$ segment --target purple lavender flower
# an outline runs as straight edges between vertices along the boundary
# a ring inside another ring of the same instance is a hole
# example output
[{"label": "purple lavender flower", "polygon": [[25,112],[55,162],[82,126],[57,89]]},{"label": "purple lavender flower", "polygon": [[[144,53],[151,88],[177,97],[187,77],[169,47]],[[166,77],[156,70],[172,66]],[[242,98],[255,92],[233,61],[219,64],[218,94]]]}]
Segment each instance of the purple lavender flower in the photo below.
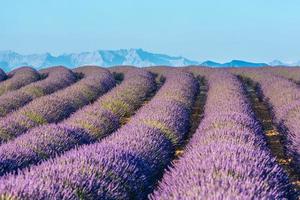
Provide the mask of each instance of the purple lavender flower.
[{"label": "purple lavender flower", "polygon": [[18,136],[30,129],[37,126],[49,123],[58,122],[66,118],[71,114],[80,108],[92,102],[97,99],[97,97],[103,94],[109,90],[115,85],[115,81],[110,73],[104,69],[98,68],[98,73],[92,73],[74,84],[62,90],[60,90],[50,95],[43,96],[32,101],[20,109],[8,115],[4,118],[0,120],[0,139],[1,143]]},{"label": "purple lavender flower", "polygon": [[49,72],[42,74],[48,77],[44,79],[36,82],[35,82],[21,88],[21,89],[9,92],[4,95],[0,96],[0,116],[3,117],[9,113],[23,106],[33,100],[37,98],[54,92],[70,85],[76,81],[75,75],[69,70],[63,67],[54,67],[47,71]]},{"label": "purple lavender flower", "polygon": [[173,165],[165,174],[157,189],[150,195],[150,199],[239,199],[282,199],[286,197],[288,190],[288,179],[282,168],[276,163],[275,159],[268,150],[260,125],[255,119],[248,102],[243,92],[242,86],[234,76],[227,73],[218,72],[208,75],[209,90],[207,96],[207,103],[205,106],[205,116],[198,129],[189,143],[182,157],[177,161]]},{"label": "purple lavender flower", "polygon": [[272,109],[272,113],[275,121],[286,135],[287,137],[287,141],[286,146],[289,153],[294,156],[295,160],[298,166],[300,163],[300,122],[299,124],[300,116],[300,90],[297,84],[292,81],[276,75],[267,72],[255,73],[251,71],[245,71],[244,75],[249,77],[258,83],[263,94],[263,98],[271,104]]},{"label": "purple lavender flower", "polygon": [[33,82],[37,81],[41,78],[39,73],[34,69],[30,67],[21,67],[19,68],[14,70],[9,73],[8,74],[8,79],[0,83],[0,95],[2,95],[10,91],[19,89],[20,88]]},{"label": "purple lavender flower", "polygon": [[[72,116],[61,123],[56,125],[48,125],[40,126],[31,130],[17,138],[0,146],[0,175],[35,164],[63,153],[77,146],[94,142],[101,139],[114,131],[119,127],[121,122],[124,117],[123,114],[118,115],[113,113],[108,109],[103,107],[101,104],[105,100],[109,100],[113,101],[118,100],[124,103],[116,105],[119,110],[124,110],[125,115],[131,115],[138,106],[141,106],[142,102],[141,99],[143,99],[152,92],[155,87],[154,78],[152,75],[145,78],[149,72],[138,70],[134,72],[135,76],[132,73],[129,77],[125,76],[125,79],[122,84],[118,86],[92,104],[87,106],[73,114]],[[132,110],[126,110],[123,104],[128,104],[135,105]],[[128,100],[124,100],[123,96],[128,96]]]},{"label": "purple lavender flower", "polygon": [[[187,117],[190,109],[193,104],[198,87],[196,79],[190,75],[180,72],[168,76],[165,83],[155,97],[132,118],[129,123],[110,136],[105,138],[100,142],[82,147],[68,152],[57,158],[45,162],[28,170],[20,171],[18,175],[9,175],[2,178],[0,185],[0,194],[4,197],[8,197],[24,199],[28,198],[41,199],[145,199],[148,193],[152,190],[157,179],[170,162],[175,152],[175,146],[181,142],[179,136],[177,141],[171,140],[177,136],[183,135],[188,131],[183,129],[189,124],[189,120],[180,121],[182,115]],[[177,108],[172,111],[165,113],[164,116],[169,117],[167,121],[157,117],[157,112],[167,106],[172,109],[172,105]],[[152,102],[159,107],[154,110],[150,109]],[[141,120],[141,115],[147,116],[148,123]],[[185,130],[181,133],[175,131]],[[158,102],[164,102],[161,106]],[[175,124],[176,120],[179,124]],[[190,99],[186,98],[189,95]]]}]

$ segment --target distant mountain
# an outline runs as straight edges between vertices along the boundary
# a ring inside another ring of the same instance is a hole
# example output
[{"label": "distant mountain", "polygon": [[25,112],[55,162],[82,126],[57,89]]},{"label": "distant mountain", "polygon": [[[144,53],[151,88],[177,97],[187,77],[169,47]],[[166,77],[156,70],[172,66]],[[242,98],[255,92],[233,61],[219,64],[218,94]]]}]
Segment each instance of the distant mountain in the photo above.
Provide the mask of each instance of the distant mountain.
[{"label": "distant mountain", "polygon": [[211,61],[206,61],[202,63],[201,64],[201,65],[209,67],[259,67],[268,66],[268,64],[264,63],[256,63],[250,62],[239,60],[232,60],[231,62],[223,63],[219,63]]},{"label": "distant mountain", "polygon": [[274,60],[268,64],[271,66],[300,66],[300,61],[296,62],[283,62],[279,60]]},{"label": "distant mountain", "polygon": [[8,71],[17,67],[26,65],[28,66],[32,66],[38,69],[56,65],[63,65],[71,68],[76,67],[82,65],[97,65],[105,67],[119,65],[132,65],[140,67],[160,65],[177,66],[195,65],[199,65],[199,62],[190,60],[183,57],[178,57],[161,54],[147,52],[142,49],[123,49],[119,50],[102,50],[90,52],[63,54],[58,56],[54,56],[48,53],[42,54],[22,55],[12,51],[0,51],[0,67],[6,71]]},{"label": "distant mountain", "polygon": [[232,60],[232,61],[228,63],[224,63],[223,66],[228,67],[259,67],[268,66],[268,64],[264,63],[256,63],[250,62],[239,60]]},{"label": "distant mountain", "polygon": [[281,62],[283,61],[278,60],[274,60],[268,64],[271,66],[286,66],[286,63]]},{"label": "distant mountain", "polygon": [[171,56],[163,54],[154,53],[148,52],[142,49],[121,49],[119,50],[100,50],[91,52],[73,53],[54,56],[49,53],[40,54],[22,55],[12,51],[0,51],[0,67],[5,71],[9,71],[15,68],[26,65],[28,66],[32,66],[38,69],[45,68],[50,66],[61,65],[72,68],[83,65],[97,65],[105,67],[120,65],[133,65],[139,67],[162,65],[173,66],[200,65],[210,67],[250,67],[273,66],[300,66],[300,61],[297,63],[284,63],[278,60],[275,60],[269,63],[257,63],[238,60],[232,60],[231,62],[221,63],[210,61],[201,62],[195,61],[179,56]]},{"label": "distant mountain", "polygon": [[219,63],[212,61],[206,61],[200,64],[203,66],[210,67],[221,67],[224,66],[220,63]]}]

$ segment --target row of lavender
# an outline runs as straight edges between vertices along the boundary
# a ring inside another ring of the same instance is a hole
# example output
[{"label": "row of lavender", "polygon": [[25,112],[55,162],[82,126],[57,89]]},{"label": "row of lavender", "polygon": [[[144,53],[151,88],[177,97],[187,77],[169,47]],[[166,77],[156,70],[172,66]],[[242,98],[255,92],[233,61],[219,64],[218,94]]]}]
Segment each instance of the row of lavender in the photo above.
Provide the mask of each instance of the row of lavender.
[{"label": "row of lavender", "polygon": [[175,152],[175,148],[181,141],[188,129],[189,123],[189,117],[197,90],[197,81],[191,74],[183,73],[178,73],[170,75],[166,75],[166,79],[165,83],[153,99],[139,110],[137,114],[131,119],[129,123],[110,136],[97,143],[89,145],[70,151],[55,159],[52,159],[30,169],[21,171],[18,175],[9,175],[1,178],[0,191],[2,199],[8,199],[12,198],[21,199],[135,199],[144,199],[149,192],[151,191],[159,176],[170,162]]},{"label": "row of lavender", "polygon": [[267,67],[262,69],[264,70],[262,71],[270,72],[283,77],[287,79],[289,79],[297,83],[300,83],[300,67]]},{"label": "row of lavender", "polygon": [[[263,67],[261,68],[226,68],[226,70],[235,74],[242,74],[246,72],[249,73],[249,72],[256,73],[260,73],[264,72],[271,73],[274,75],[280,76],[282,77],[290,80],[297,83],[300,83],[300,67]],[[217,68],[216,70],[218,70]]]},{"label": "row of lavender", "polygon": [[[77,79],[74,73],[70,70],[63,67],[53,67],[42,73],[42,75],[47,76],[46,78],[39,81],[34,82],[23,87],[17,90],[11,91],[4,94],[0,97],[0,117],[4,117],[9,113],[23,106],[33,100],[39,97],[52,93],[56,91],[64,88],[76,82]],[[25,77],[26,73],[19,76]]]},{"label": "row of lavender", "polygon": [[94,103],[83,108],[72,115],[67,119],[59,124],[44,125],[31,130],[14,140],[0,146],[0,175],[35,164],[63,153],[77,146],[94,142],[108,135],[117,129],[124,118],[132,115],[137,108],[141,106],[146,97],[150,95],[155,89],[154,77],[148,72],[141,70],[135,70],[126,74],[125,79],[121,84],[108,93],[101,97]]},{"label": "row of lavender", "polygon": [[259,123],[257,122],[244,93],[244,89],[236,77],[228,73],[217,72],[208,76],[209,90],[205,107],[205,116],[198,129],[188,145],[185,153],[178,161],[173,164],[173,168],[166,172],[158,188],[149,198],[154,199],[197,199],[201,198],[210,199],[284,199],[289,192],[288,180],[287,176],[276,162],[270,153],[264,140],[263,133]]},{"label": "row of lavender", "polygon": [[14,70],[7,74],[7,76],[0,68],[0,95],[1,95],[13,90],[16,90],[26,85],[39,80],[42,78],[40,74],[34,69],[29,67],[21,67],[19,68]]},{"label": "row of lavender", "polygon": [[286,133],[287,139],[287,149],[295,158],[298,166],[300,163],[300,101],[300,90],[298,85],[292,81],[266,72],[259,73],[247,72],[243,74],[251,78],[251,79],[259,84],[259,88],[261,89],[265,99],[271,104],[272,110],[274,117],[275,121],[279,126]]},{"label": "row of lavender", "polygon": [[[32,101],[21,108],[1,119],[0,120],[0,143],[2,143],[12,139],[24,133],[31,128],[44,124],[58,122],[68,117],[73,112],[97,99],[97,97],[105,93],[115,85],[115,82],[112,75],[107,70],[97,67],[88,67],[90,72],[84,78],[72,85],[64,89],[58,91],[50,95],[43,96]],[[84,69],[85,67],[79,69]]]}]

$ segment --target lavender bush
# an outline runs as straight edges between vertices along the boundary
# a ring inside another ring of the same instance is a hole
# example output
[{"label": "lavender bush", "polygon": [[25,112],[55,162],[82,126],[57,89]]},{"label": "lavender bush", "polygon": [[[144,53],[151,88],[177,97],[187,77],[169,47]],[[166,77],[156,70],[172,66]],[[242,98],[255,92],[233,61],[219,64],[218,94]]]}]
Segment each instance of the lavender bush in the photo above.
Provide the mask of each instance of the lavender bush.
[{"label": "lavender bush", "polygon": [[286,133],[287,139],[286,147],[289,153],[294,156],[295,160],[298,166],[300,163],[300,105],[300,90],[298,85],[292,81],[266,72],[259,73],[247,72],[244,74],[249,77],[253,80],[259,84],[259,87],[263,94],[263,98],[271,104],[271,106],[275,122],[277,123],[282,130],[283,133]]},{"label": "lavender bush", "polygon": [[290,79],[296,82],[300,83],[300,68],[298,67],[290,67],[284,66],[286,67],[270,67],[264,68],[266,72],[271,72],[275,74],[283,77],[287,79]]},{"label": "lavender bush", "polygon": [[9,92],[4,95],[0,96],[0,117],[4,117],[9,113],[23,106],[33,100],[37,98],[45,95],[50,94],[60,89],[62,89],[72,84],[76,81],[76,77],[74,73],[67,69],[63,67],[53,67],[46,72],[48,73],[43,73],[44,76],[47,76],[47,78],[30,84],[21,88],[21,89]]},{"label": "lavender bush", "polygon": [[[33,129],[14,140],[0,146],[0,175],[9,172],[26,167],[62,153],[76,146],[89,143],[94,142],[115,131],[120,125],[123,118],[132,114],[136,108],[140,106],[145,99],[155,88],[154,77],[148,72],[141,70],[137,70],[130,73],[129,77],[125,76],[125,79],[122,84],[118,86],[92,104],[87,106],[73,114],[72,116],[61,123],[56,125],[52,124],[38,127]],[[123,112],[115,113],[109,108],[105,108],[103,102],[109,101],[113,102],[114,101],[123,102],[119,104],[115,104],[113,109],[123,110]],[[132,105],[129,111],[125,105]],[[123,96],[129,97],[124,100]]]},{"label": "lavender bush", "polygon": [[10,91],[18,89],[22,87],[38,80],[41,78],[39,73],[34,69],[30,67],[21,67],[17,69],[16,69],[9,73],[8,74],[8,79],[2,82],[0,82],[0,95],[2,95]]},{"label": "lavender bush", "polygon": [[[189,74],[185,73],[173,73],[166,78],[165,83],[156,96],[133,117],[128,124],[121,128],[111,136],[103,139],[101,142],[89,145],[70,151],[58,158],[44,162],[40,165],[33,167],[29,170],[24,170],[17,175],[9,175],[2,178],[0,185],[0,193],[3,199],[15,198],[20,199],[130,199],[144,199],[148,193],[152,190],[158,176],[169,163],[174,154],[175,146],[181,142],[182,135],[186,134],[189,121],[189,117],[194,99],[197,89],[197,82],[195,78]],[[174,104],[174,110],[169,112],[161,112],[167,106],[172,109]],[[182,116],[186,120],[180,121]],[[155,110],[149,109],[153,107],[157,108]],[[143,115],[148,120],[143,120]],[[165,117],[159,117],[156,115],[162,115]],[[177,138],[175,141],[171,138]]]},{"label": "lavender bush", "polygon": [[97,97],[105,93],[115,85],[115,82],[112,76],[107,70],[98,67],[98,73],[92,73],[74,84],[62,90],[60,90],[50,95],[48,95],[38,98],[16,111],[8,115],[4,118],[0,120],[0,142],[2,143],[18,136],[30,129],[37,126],[49,123],[58,122],[66,118],[75,111],[97,99]]},{"label": "lavender bush", "polygon": [[242,86],[234,76],[227,73],[217,72],[208,76],[209,90],[205,107],[205,116],[198,129],[190,141],[184,154],[178,161],[174,162],[172,167],[165,173],[163,178],[155,192],[150,195],[150,199],[221,199],[285,199],[289,188],[287,176],[270,153],[265,142],[261,128],[254,115],[244,94]]}]

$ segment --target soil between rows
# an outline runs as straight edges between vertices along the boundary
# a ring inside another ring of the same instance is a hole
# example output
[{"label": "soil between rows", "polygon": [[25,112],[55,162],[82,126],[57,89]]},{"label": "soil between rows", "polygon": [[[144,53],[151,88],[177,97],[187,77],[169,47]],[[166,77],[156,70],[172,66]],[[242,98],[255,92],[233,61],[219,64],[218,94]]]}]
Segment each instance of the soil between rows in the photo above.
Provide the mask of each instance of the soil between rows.
[{"label": "soil between rows", "polygon": [[288,155],[285,148],[286,138],[284,133],[280,132],[273,120],[271,108],[268,102],[264,101],[262,96],[259,92],[257,84],[251,80],[247,78],[243,77],[239,77],[245,87],[248,98],[250,101],[253,110],[257,118],[260,122],[263,128],[267,143],[272,153],[275,157],[277,161],[283,168],[286,172],[289,178],[290,183],[292,183],[293,189],[296,193],[300,194],[300,174],[298,174],[293,164],[293,158]]}]

